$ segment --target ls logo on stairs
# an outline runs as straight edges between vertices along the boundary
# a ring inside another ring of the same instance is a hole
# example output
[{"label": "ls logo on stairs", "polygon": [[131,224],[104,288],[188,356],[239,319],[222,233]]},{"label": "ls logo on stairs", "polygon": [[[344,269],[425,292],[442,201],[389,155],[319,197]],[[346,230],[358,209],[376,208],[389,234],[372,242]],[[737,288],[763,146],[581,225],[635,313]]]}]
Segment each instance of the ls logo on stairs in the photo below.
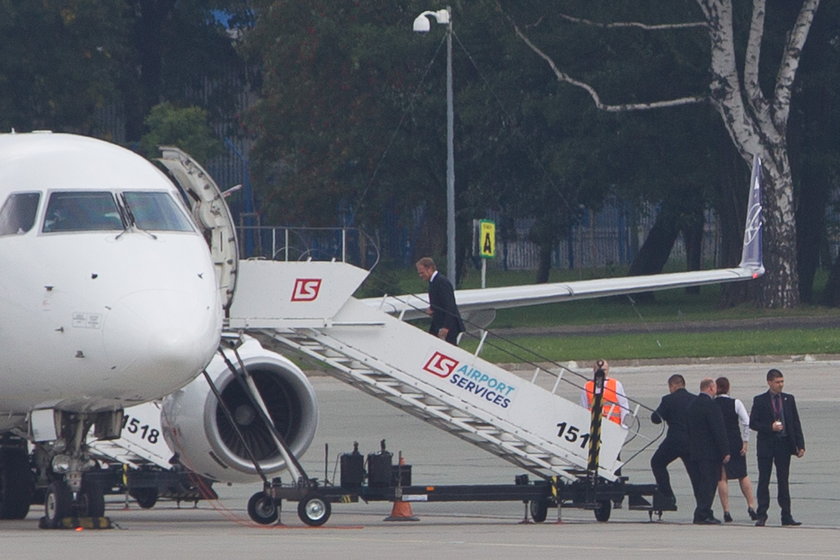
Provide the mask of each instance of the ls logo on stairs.
[{"label": "ls logo on stairs", "polygon": [[314,301],[318,296],[321,285],[322,279],[306,278],[299,278],[295,280],[291,301],[298,301],[303,302],[310,301]]},{"label": "ls logo on stairs", "polygon": [[423,367],[424,370],[439,377],[445,378],[452,374],[459,362],[455,359],[447,356],[439,352],[435,352]]}]

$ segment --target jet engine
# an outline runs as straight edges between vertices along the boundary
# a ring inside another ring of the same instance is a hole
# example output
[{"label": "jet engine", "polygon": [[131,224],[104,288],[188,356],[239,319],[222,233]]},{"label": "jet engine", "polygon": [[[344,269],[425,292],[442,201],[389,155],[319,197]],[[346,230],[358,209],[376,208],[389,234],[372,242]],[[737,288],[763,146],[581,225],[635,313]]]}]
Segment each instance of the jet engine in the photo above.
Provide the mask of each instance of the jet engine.
[{"label": "jet engine", "polygon": [[[266,476],[271,477],[285,468],[285,463],[268,428],[240,382],[222,357],[217,354],[206,369],[222,397],[233,419],[232,424],[203,375],[164,399],[161,415],[163,434],[168,444],[185,467],[215,481],[234,482],[254,482],[258,477],[251,456],[255,457]],[[247,337],[235,351],[224,350],[228,361],[239,370],[243,366],[253,380],[277,429],[295,457],[302,456],[312,441],[318,424],[318,405],[314,389],[304,373],[285,357],[265,349],[254,338]]]}]

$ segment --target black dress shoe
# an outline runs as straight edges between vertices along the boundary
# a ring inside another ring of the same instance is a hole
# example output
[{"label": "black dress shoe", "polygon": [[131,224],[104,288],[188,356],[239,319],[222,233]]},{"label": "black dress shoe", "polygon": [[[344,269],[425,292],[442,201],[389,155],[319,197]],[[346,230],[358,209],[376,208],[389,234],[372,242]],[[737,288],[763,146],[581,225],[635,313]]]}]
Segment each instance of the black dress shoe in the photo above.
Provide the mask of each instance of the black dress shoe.
[{"label": "black dress shoe", "polygon": [[729,523],[733,521],[733,519],[730,513],[728,512],[724,512],[724,514],[723,518],[724,522]]},{"label": "black dress shoe", "polygon": [[757,518],[755,525],[757,527],[764,527],[766,523],[767,518],[766,514],[765,516],[761,516]]},{"label": "black dress shoe", "polygon": [[748,507],[748,514],[751,520],[755,521],[759,518],[756,512],[752,507]]},{"label": "black dress shoe", "polygon": [[692,522],[695,524],[708,525],[717,525],[722,523],[719,519],[712,517],[708,517],[710,518],[700,519],[696,519]]},{"label": "black dress shoe", "polygon": [[802,523],[793,519],[794,518],[786,518],[781,521],[782,526],[800,526]]}]

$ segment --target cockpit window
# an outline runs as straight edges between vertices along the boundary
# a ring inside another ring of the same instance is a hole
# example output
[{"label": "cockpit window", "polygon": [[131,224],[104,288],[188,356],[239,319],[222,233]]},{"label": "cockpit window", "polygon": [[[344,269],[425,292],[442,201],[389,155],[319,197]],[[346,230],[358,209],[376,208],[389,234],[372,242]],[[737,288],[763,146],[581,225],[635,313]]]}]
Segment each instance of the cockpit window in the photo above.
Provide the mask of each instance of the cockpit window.
[{"label": "cockpit window", "polygon": [[194,231],[191,223],[170,195],[164,192],[149,192],[127,191],[123,193],[123,198],[137,227],[144,230],[159,231]]},{"label": "cockpit window", "polygon": [[40,193],[13,193],[7,199],[0,210],[0,235],[22,234],[28,232],[33,226],[35,222],[40,197]]},{"label": "cockpit window", "polygon": [[44,233],[57,232],[90,231],[125,230],[114,196],[109,192],[86,191],[82,192],[58,191],[50,194],[43,229]]}]

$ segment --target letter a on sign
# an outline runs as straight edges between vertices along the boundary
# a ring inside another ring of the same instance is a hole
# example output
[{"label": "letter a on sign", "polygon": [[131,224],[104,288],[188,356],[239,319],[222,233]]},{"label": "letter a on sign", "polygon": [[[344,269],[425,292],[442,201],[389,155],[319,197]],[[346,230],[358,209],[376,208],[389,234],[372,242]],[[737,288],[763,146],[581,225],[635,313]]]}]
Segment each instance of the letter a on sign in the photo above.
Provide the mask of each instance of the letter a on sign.
[{"label": "letter a on sign", "polygon": [[481,258],[495,258],[495,222],[488,220],[480,220],[480,254]]}]

